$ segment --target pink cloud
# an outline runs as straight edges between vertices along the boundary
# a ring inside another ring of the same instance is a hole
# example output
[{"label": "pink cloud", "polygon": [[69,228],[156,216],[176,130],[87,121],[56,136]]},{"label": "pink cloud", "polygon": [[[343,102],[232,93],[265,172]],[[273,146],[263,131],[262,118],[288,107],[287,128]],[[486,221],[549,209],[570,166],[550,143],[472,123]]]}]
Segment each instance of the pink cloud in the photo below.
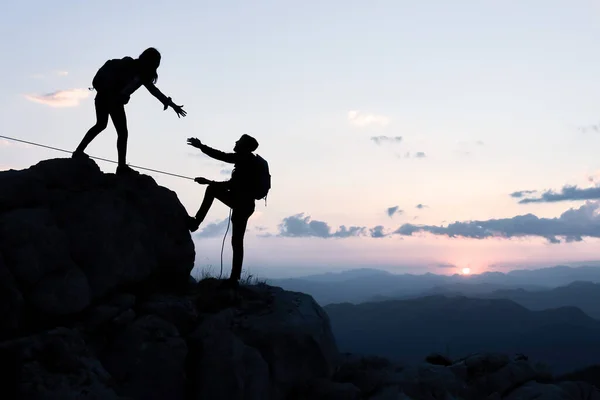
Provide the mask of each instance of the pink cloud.
[{"label": "pink cloud", "polygon": [[0,149],[4,148],[13,147],[32,147],[29,144],[15,141],[11,141],[3,138],[0,138]]},{"label": "pink cloud", "polygon": [[61,90],[50,93],[39,95],[24,95],[30,101],[58,108],[69,107],[75,107],[79,105],[81,101],[89,97],[91,93],[88,89],[77,88],[75,89]]}]

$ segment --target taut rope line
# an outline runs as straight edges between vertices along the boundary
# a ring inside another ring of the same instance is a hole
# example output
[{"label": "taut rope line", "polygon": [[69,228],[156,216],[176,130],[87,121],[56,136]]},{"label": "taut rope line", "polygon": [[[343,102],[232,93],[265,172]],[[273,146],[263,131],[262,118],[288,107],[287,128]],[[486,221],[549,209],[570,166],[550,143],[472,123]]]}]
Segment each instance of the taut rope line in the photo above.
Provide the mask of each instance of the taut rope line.
[{"label": "taut rope line", "polygon": [[[28,144],[53,150],[67,153],[71,154],[74,152],[66,150],[33,142],[31,142],[15,138],[0,135],[0,139],[1,138]],[[132,167],[153,172],[159,173],[172,176],[190,180],[194,180],[194,178],[189,177],[164,171],[128,164]],[[117,162],[112,160],[94,156],[88,156],[91,158],[103,161],[112,163],[117,164]]]}]

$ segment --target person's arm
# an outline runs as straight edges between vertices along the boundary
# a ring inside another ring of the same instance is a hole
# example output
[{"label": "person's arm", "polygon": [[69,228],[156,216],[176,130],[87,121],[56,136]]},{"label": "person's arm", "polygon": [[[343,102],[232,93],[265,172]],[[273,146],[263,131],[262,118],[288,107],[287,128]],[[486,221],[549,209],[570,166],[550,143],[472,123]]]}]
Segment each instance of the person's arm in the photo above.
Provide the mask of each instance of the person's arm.
[{"label": "person's arm", "polygon": [[188,144],[192,146],[201,150],[205,154],[212,158],[216,159],[223,162],[232,163],[236,163],[238,158],[238,153],[226,153],[216,149],[214,149],[200,142],[200,140],[196,138],[188,138]]},{"label": "person's arm", "polygon": [[170,106],[177,113],[179,117],[180,115],[185,116],[186,112],[181,108],[184,106],[179,106],[174,103],[171,98],[163,94],[154,84],[149,82],[150,83],[144,83],[144,85],[149,92],[163,104],[165,110]]},{"label": "person's arm", "polygon": [[216,181],[210,180],[202,177],[198,177],[194,179],[195,182],[201,184],[206,184],[229,187],[231,183],[231,180],[225,181]]},{"label": "person's arm", "polygon": [[173,106],[174,104],[171,99],[165,95],[152,83],[145,83],[144,85],[149,92],[162,103],[165,108],[165,109],[170,106]]}]

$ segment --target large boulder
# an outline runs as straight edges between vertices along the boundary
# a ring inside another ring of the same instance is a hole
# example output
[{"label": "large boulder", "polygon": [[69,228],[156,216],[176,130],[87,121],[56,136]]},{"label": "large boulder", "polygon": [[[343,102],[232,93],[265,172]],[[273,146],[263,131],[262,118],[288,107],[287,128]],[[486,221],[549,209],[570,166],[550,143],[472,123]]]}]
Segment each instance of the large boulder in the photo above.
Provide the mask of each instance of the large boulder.
[{"label": "large boulder", "polygon": [[[304,388],[311,382],[331,378],[339,364],[340,358],[327,315],[311,296],[301,293],[285,291],[280,288],[266,285],[243,286],[236,292],[220,289],[216,280],[207,280],[199,284],[198,309],[204,311],[203,322],[191,336],[192,340],[193,358],[201,358],[196,367],[204,378],[198,380],[201,393],[214,394],[219,387],[227,387],[231,399],[254,398],[268,386],[268,393],[261,393],[263,399],[283,399]],[[232,366],[222,369],[209,368],[205,357],[216,358],[219,353],[225,354],[221,361]]]},{"label": "large boulder", "polygon": [[230,399],[262,400],[270,397],[271,389],[268,365],[257,350],[245,344],[232,332],[231,327],[234,316],[233,311],[229,309],[207,318],[190,337],[190,346],[192,351],[191,382],[195,399],[225,398]]},{"label": "large boulder", "polygon": [[[258,301],[248,301],[236,321],[235,333],[247,344],[258,349],[270,367],[272,379],[285,391],[289,390],[299,383],[318,378],[328,378],[332,376],[338,364],[339,358],[338,350],[332,333],[328,316],[312,297],[303,293],[287,291],[280,288],[263,285],[252,288]],[[295,360],[291,364],[288,360]]]},{"label": "large boulder", "polygon": [[146,399],[150,400],[171,399],[176,400],[185,398],[185,361],[188,351],[186,342],[180,335],[174,325],[156,316],[148,315],[139,318],[125,328],[115,339],[100,357],[101,362],[119,385],[119,392],[134,399]]},{"label": "large boulder", "polygon": [[186,225],[187,213],[174,192],[158,185],[151,177],[144,175],[119,176],[103,173],[92,160],[77,160],[68,158],[43,161],[25,170],[0,172],[0,295],[3,305],[0,309],[0,337],[14,335],[21,327],[42,322],[50,325],[58,318],[80,312],[97,299],[123,287],[146,287],[156,283],[187,281],[195,259],[194,245]]},{"label": "large boulder", "polygon": [[88,348],[84,340],[77,331],[64,328],[58,328],[44,333],[25,337],[0,344],[0,366],[2,370],[0,381],[0,398],[11,399],[27,399],[38,400],[54,399],[75,400],[79,399],[96,400],[116,400],[122,398],[115,393],[116,384],[114,380]]}]

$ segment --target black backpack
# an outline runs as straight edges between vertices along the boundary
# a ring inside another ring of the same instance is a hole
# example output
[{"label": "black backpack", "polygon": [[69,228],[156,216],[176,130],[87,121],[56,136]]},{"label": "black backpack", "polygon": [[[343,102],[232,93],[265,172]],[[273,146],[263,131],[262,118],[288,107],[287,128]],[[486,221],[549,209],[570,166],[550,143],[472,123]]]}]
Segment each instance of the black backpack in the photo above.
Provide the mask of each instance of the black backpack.
[{"label": "black backpack", "polygon": [[271,177],[268,164],[266,160],[259,155],[257,153],[254,158],[254,168],[253,172],[254,182],[253,188],[254,196],[255,200],[260,200],[264,198],[265,200],[271,187]]},{"label": "black backpack", "polygon": [[122,89],[125,84],[132,73],[133,69],[134,59],[128,56],[118,59],[112,59],[105,62],[95,75],[92,81],[92,86],[100,93],[114,93]]}]

